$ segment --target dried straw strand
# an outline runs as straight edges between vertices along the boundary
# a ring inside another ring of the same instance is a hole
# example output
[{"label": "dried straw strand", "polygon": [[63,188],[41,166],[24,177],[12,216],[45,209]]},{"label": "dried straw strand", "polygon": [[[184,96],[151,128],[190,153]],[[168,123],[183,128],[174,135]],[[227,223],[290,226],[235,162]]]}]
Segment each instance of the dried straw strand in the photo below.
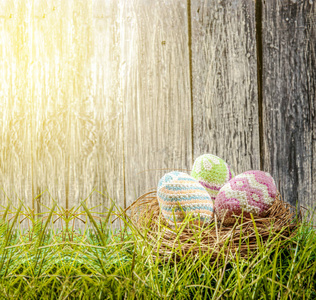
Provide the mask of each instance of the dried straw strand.
[{"label": "dried straw strand", "polygon": [[[191,222],[182,225],[177,223],[177,229],[169,225],[160,212],[156,191],[152,191],[141,196],[130,206],[131,214],[131,219],[136,227],[141,231],[146,229],[147,237],[154,249],[153,253],[156,253],[162,258],[167,259],[176,252],[177,259],[182,256],[189,255],[197,256],[201,254],[210,253],[212,261],[216,259],[217,255],[223,252],[227,255],[234,256],[238,250],[243,258],[253,254],[253,251],[259,248],[260,246],[265,245],[274,238],[281,239],[285,239],[294,235],[298,226],[302,219],[301,211],[296,218],[295,207],[283,201],[279,192],[271,208],[267,212],[266,217],[254,217],[254,221],[250,218],[236,218],[236,222],[232,225],[226,226],[217,221],[216,216],[213,224],[207,226],[203,225],[199,226]],[[256,233],[256,229],[258,233],[261,241],[259,242]],[[159,249],[157,253],[158,247],[159,243]]]}]

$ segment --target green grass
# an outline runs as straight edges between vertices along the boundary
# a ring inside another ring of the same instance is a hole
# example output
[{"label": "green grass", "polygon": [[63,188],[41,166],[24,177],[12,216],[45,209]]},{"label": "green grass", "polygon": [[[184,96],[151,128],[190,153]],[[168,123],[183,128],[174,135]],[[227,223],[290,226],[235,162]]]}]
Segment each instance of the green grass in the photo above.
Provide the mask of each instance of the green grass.
[{"label": "green grass", "polygon": [[[185,257],[175,262],[171,258],[163,263],[155,254],[155,249],[159,244],[153,246],[152,241],[147,240],[145,232],[138,231],[127,217],[121,219],[126,223],[123,231],[112,232],[107,225],[113,207],[100,219],[96,219],[92,207],[90,211],[83,202],[82,205],[68,212],[56,205],[41,215],[33,215],[29,208],[22,206],[15,208],[11,206],[3,207],[0,220],[0,299],[220,299],[316,299],[316,233],[310,226],[301,226],[296,236],[290,239],[281,241],[277,240],[269,247],[263,247],[249,259],[243,259],[237,253],[234,259],[220,254],[215,262],[210,262],[210,256],[206,255],[195,258]],[[89,219],[84,228],[74,232],[71,227],[75,213],[82,219]],[[63,226],[58,229],[55,221],[59,216],[62,220]],[[27,229],[22,229],[20,222],[23,218],[28,225]]]}]

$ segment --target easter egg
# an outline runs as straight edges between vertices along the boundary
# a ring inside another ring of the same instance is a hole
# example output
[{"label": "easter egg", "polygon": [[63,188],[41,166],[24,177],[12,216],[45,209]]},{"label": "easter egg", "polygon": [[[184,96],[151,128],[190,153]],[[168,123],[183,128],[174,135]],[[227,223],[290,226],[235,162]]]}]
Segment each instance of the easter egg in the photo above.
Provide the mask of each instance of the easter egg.
[{"label": "easter egg", "polygon": [[276,198],[277,190],[274,180],[270,174],[259,170],[251,170],[238,175],[232,179],[221,188],[215,200],[214,209],[218,218],[225,224],[230,224],[235,222],[235,218],[233,215],[240,216],[243,210],[243,215],[250,218],[250,212],[255,216],[262,217],[266,215],[267,211],[271,206]]},{"label": "easter egg", "polygon": [[195,161],[191,172],[191,176],[200,182],[201,185],[206,189],[210,196],[213,201],[217,195],[219,191],[230,179],[234,177],[234,173],[231,169],[229,165],[222,159],[214,155],[210,154],[205,154],[198,157]]},{"label": "easter egg", "polygon": [[210,222],[213,218],[213,202],[205,188],[195,179],[186,173],[174,171],[164,175],[159,181],[157,191],[157,196],[162,214],[166,220],[175,223],[182,222],[187,214],[191,214],[195,217],[198,217],[194,223],[203,222]]}]

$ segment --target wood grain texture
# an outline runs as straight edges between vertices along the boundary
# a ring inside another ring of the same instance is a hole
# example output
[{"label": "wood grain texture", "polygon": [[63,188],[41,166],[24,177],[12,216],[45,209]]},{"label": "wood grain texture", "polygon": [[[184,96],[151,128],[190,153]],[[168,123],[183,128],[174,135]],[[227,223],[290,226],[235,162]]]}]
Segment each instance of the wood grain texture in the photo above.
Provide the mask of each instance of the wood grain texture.
[{"label": "wood grain texture", "polygon": [[66,208],[66,203],[70,197],[70,188],[71,146],[71,109],[69,104],[73,99],[72,91],[73,85],[73,76],[71,62],[72,57],[71,20],[71,6],[61,1],[39,1],[34,1],[33,14],[33,37],[29,42],[34,50],[32,56],[34,63],[32,75],[34,83],[32,89],[34,100],[32,129],[33,133],[33,178],[32,183],[35,196],[44,193],[38,199],[38,211],[47,211],[52,205],[54,199],[61,206]]},{"label": "wood grain texture", "polygon": [[93,165],[97,182],[96,188],[109,197],[106,201],[103,197],[98,196],[94,201],[94,205],[101,205],[99,211],[104,212],[111,204],[111,199],[115,201],[119,206],[124,206],[124,159],[123,155],[124,151],[123,146],[123,99],[120,79],[123,73],[124,63],[121,56],[121,17],[120,2],[116,0],[107,1],[99,0],[95,0],[93,7],[94,33],[93,77],[93,87],[92,91],[94,112],[97,130],[96,132],[97,144],[97,149]]},{"label": "wood grain texture", "polygon": [[28,40],[32,34],[32,29],[30,23],[31,15],[31,11],[26,2],[20,1],[13,2],[11,1],[1,1],[0,8],[0,115],[0,186],[3,190],[0,191],[0,203],[1,207],[5,206],[11,202],[14,207],[19,206],[19,199],[27,201],[30,208],[32,208],[32,134],[31,126],[32,122],[32,96],[31,91],[32,81],[27,79],[31,71],[31,67],[29,61],[31,50],[28,44]]},{"label": "wood grain texture", "polygon": [[264,162],[265,170],[270,172],[280,185],[280,189],[284,199],[294,205],[298,203],[306,206],[315,206],[316,201],[315,184],[316,171],[315,164],[316,110],[315,105],[316,93],[316,60],[315,56],[316,50],[316,5],[315,1],[293,1],[284,0],[280,1],[264,1],[263,6],[262,24],[263,32],[263,116],[264,140]]},{"label": "wood grain texture", "polygon": [[192,2],[192,53],[193,95],[194,103],[193,107],[194,123],[194,158],[205,153],[212,153],[226,160],[238,174],[250,169],[260,169],[259,135],[258,122],[257,66],[256,53],[255,4],[253,0],[233,1],[198,0]]},{"label": "wood grain texture", "polygon": [[123,86],[124,91],[125,157],[126,170],[125,172],[127,205],[131,204],[139,195],[157,186],[159,180],[164,173],[177,169],[188,170],[191,166],[191,108],[189,70],[187,12],[186,1],[182,0],[170,1],[138,0],[133,1],[124,1],[123,11],[124,31],[123,49],[126,65]]},{"label": "wood grain texture", "polygon": [[[259,169],[261,155],[264,170],[272,173],[285,199],[289,202],[315,207],[316,197],[316,1],[288,0],[271,1],[235,0],[108,0],[68,0],[17,0],[0,2],[0,185],[8,195],[1,192],[1,205],[5,205],[9,197],[16,207],[20,198],[37,213],[47,211],[55,198],[63,207],[77,206],[94,188],[107,196],[95,193],[88,199],[88,206],[99,212],[105,211],[110,205],[110,198],[115,199],[120,206],[128,206],[141,194],[155,187],[164,173],[174,170],[190,171],[193,159],[204,153],[212,153],[225,159],[238,173],[251,169]],[[256,46],[256,24],[262,26],[261,42]],[[261,76],[257,76],[257,52],[259,61],[263,60]],[[262,14],[256,15],[256,2],[261,4]],[[34,202],[34,197],[46,190],[48,191]],[[263,116],[259,128],[259,114]]]},{"label": "wood grain texture", "polygon": [[[0,163],[0,184],[17,205],[19,198],[25,200],[27,205],[39,212],[48,211],[54,198],[64,208],[76,206],[95,189],[105,194],[106,197],[94,192],[87,205],[93,207],[100,205],[95,210],[103,213],[109,205],[109,198],[124,202],[123,157],[122,102],[120,94],[119,72],[120,66],[120,46],[117,1],[80,1],[44,0],[24,1],[1,1],[0,12],[0,55],[1,100],[0,105]],[[35,202],[31,199],[45,191]]]},{"label": "wood grain texture", "polygon": [[[37,194],[46,188],[58,202],[67,209],[77,205],[95,189],[105,195],[95,192],[90,196],[87,205],[102,213],[110,206],[110,198],[119,201],[124,200],[123,183],[123,165],[119,163],[123,160],[122,139],[122,102],[119,98],[119,47],[118,30],[116,22],[118,9],[116,1],[96,1],[92,2],[82,1],[40,1],[34,10],[38,16],[34,35],[37,56],[35,59],[39,66],[35,75],[37,82],[34,86],[37,100],[35,114],[38,128],[35,133],[37,150],[35,159],[37,163],[34,167],[34,178]],[[55,24],[53,29],[50,24]]]}]

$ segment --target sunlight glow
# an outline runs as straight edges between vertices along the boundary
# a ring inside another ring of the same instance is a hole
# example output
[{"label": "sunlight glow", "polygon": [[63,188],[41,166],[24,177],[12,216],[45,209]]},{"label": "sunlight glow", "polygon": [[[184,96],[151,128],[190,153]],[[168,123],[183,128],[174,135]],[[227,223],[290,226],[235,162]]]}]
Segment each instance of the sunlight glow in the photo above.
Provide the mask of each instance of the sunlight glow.
[{"label": "sunlight glow", "polygon": [[[78,197],[79,191],[86,195],[96,186],[104,185],[101,173],[105,172],[102,166],[95,169],[96,159],[106,160],[101,151],[106,146],[99,141],[108,139],[107,133],[99,134],[100,129],[107,126],[108,112],[113,106],[118,99],[117,93],[112,81],[113,74],[118,72],[114,57],[116,39],[113,33],[115,29],[117,16],[115,1],[57,0],[5,0],[0,2],[0,171],[1,185],[8,193],[8,197],[13,198],[17,195],[25,200],[33,198],[46,188],[57,198],[67,200],[71,197]],[[84,176],[85,187],[78,187]]]}]

